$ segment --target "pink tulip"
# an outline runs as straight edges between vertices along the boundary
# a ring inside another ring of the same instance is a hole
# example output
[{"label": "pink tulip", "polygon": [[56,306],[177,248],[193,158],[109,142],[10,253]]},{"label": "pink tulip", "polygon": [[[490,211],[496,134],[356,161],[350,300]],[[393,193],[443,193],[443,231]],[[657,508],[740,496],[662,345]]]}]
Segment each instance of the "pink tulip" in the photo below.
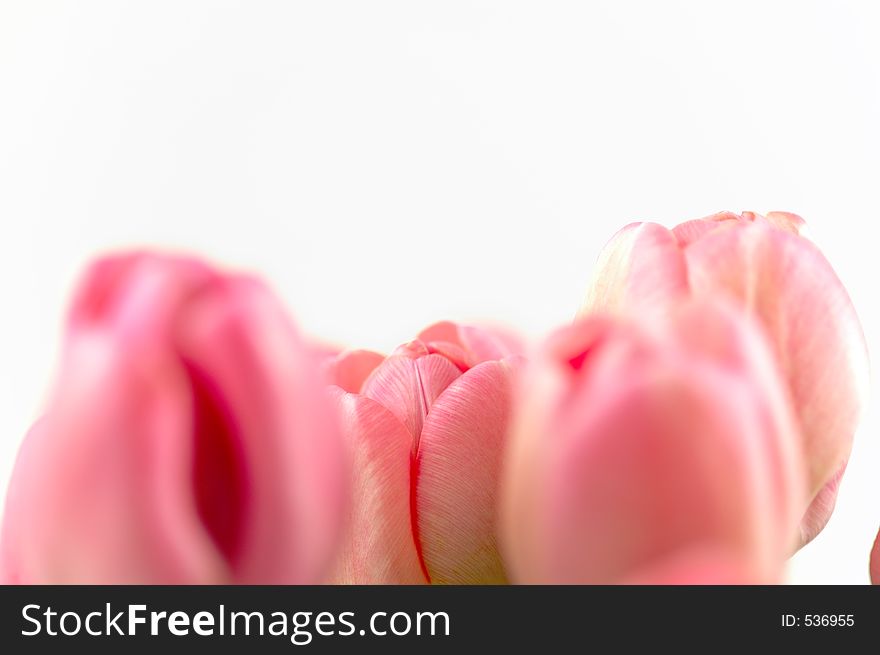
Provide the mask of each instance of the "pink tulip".
[{"label": "pink tulip", "polygon": [[512,426],[508,458],[502,483],[502,529],[504,551],[514,580],[522,583],[777,582],[803,506],[801,459],[794,419],[769,349],[757,327],[721,303],[684,302],[663,319],[641,322],[598,316],[584,319],[554,334],[526,369]]},{"label": "pink tulip", "polygon": [[256,279],[217,272],[194,260],[140,253],[102,259],[91,267],[76,295],[68,321],[60,375],[45,414],[23,443],[9,487],[0,550],[4,581],[19,583],[309,583],[321,579],[341,527],[346,491],[342,442],[310,349],[301,341],[273,295]]},{"label": "pink tulip", "polygon": [[510,411],[512,380],[517,363],[515,341],[494,332],[438,322],[385,359],[365,350],[342,353],[330,367],[331,376],[336,375],[336,390],[343,426],[352,447],[354,462],[354,503],[342,552],[332,581],[343,583],[505,583],[506,575],[496,544],[496,496],[503,441]]},{"label": "pink tulip", "polygon": [[879,530],[873,546],[870,557],[870,577],[873,585],[880,585],[880,532]]},{"label": "pink tulip", "polygon": [[800,545],[808,542],[822,529],[832,513],[837,494],[837,488],[851,450],[853,436],[866,400],[868,369],[863,333],[851,301],[829,263],[814,244],[799,234],[805,222],[793,213],[772,212],[764,216],[748,212],[741,215],[724,212],[706,218],[687,222],[669,230],[653,223],[632,224],[619,232],[604,250],[583,311],[629,312],[648,320],[684,297],[730,297],[748,313],[757,316],[770,340],[798,418],[808,469],[808,498],[812,500],[800,524]]}]

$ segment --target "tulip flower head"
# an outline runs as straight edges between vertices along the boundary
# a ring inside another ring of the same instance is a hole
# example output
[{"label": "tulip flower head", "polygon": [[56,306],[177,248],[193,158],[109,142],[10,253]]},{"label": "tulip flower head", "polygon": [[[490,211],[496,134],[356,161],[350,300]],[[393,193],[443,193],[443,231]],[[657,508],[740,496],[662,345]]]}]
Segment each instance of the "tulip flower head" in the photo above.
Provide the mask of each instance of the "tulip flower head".
[{"label": "tulip flower head", "polygon": [[90,268],[75,297],[68,321],[59,378],[44,415],[23,442],[9,487],[0,550],[4,581],[26,583],[303,583],[319,581],[332,554],[344,512],[346,469],[342,442],[313,357],[268,289],[254,278],[220,272],[192,259],[146,253],[103,258]]},{"label": "tulip flower head", "polygon": [[819,249],[801,234],[805,222],[796,215],[783,212],[735,214],[724,212],[706,218],[686,222],[670,230],[653,223],[635,223],[621,230],[603,251],[583,309],[584,313],[597,312],[628,313],[646,320],[665,313],[682,298],[724,298],[733,302],[742,311],[757,318],[772,347],[797,416],[808,472],[808,506],[800,526],[800,545],[808,542],[822,529],[832,513],[839,483],[851,450],[853,437],[867,398],[868,366],[864,337],[854,309],[844,287]]},{"label": "tulip flower head", "polygon": [[688,302],[677,307],[666,319],[647,322],[604,316],[584,318],[552,335],[526,368],[511,431],[508,459],[503,479],[502,520],[503,546],[515,581],[527,583],[713,583],[778,581],[803,507],[801,460],[793,416],[772,356],[758,328],[722,303]]},{"label": "tulip flower head", "polygon": [[333,581],[346,583],[505,583],[507,574],[497,548],[497,489],[502,450],[510,413],[513,378],[518,365],[516,340],[491,331],[445,323],[434,324],[385,359],[367,351],[343,352],[330,366],[345,433],[352,448],[355,474],[353,506],[343,549]]}]

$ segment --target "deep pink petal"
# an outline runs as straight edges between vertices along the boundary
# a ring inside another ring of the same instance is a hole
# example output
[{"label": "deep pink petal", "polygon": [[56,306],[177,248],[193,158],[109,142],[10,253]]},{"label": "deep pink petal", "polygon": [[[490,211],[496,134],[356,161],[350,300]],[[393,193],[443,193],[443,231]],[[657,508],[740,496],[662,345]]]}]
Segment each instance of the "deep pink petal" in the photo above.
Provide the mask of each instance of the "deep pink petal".
[{"label": "deep pink petal", "polygon": [[416,517],[424,561],[432,583],[504,583],[507,577],[496,544],[497,517],[496,513],[498,476],[511,403],[513,369],[507,362],[485,362],[472,369],[450,385],[435,402],[425,421],[417,456]]},{"label": "deep pink petal", "polygon": [[[210,501],[221,505],[213,515],[222,516],[240,503],[236,549],[229,561],[237,582],[298,584],[317,580],[333,555],[345,497],[343,455],[332,413],[319,383],[313,354],[301,341],[264,286],[249,280],[228,281],[220,292],[202,294],[189,305],[186,321],[179,324],[177,339],[182,360],[206,382],[222,402],[233,428],[226,437],[236,440],[227,446],[238,470],[240,499],[214,493]],[[223,476],[213,483],[217,489],[237,479],[214,466],[209,473]],[[215,440],[223,436],[214,429],[208,438]]]},{"label": "deep pink petal", "polygon": [[354,477],[352,488],[353,502],[340,555],[330,581],[335,583],[356,584],[417,584],[425,582],[414,539],[411,517],[411,476],[412,436],[400,421],[378,403],[364,396],[339,393],[338,397],[344,433],[352,449]]}]

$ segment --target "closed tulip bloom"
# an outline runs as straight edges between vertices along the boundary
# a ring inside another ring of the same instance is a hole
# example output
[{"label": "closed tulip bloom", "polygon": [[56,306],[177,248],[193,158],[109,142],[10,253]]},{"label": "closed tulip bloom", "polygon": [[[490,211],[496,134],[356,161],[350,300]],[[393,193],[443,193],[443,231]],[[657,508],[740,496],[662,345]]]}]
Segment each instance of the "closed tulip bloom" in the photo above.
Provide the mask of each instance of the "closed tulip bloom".
[{"label": "closed tulip bloom", "polygon": [[803,505],[801,458],[793,416],[776,367],[760,331],[741,315],[718,303],[690,302],[678,306],[667,318],[644,323],[602,315],[583,319],[551,336],[524,372],[503,480],[502,517],[503,550],[515,581],[525,583],[762,583],[779,581]]},{"label": "closed tulip bloom", "polygon": [[853,437],[866,401],[868,370],[866,349],[860,324],[848,294],[825,257],[811,241],[800,235],[805,221],[793,214],[775,211],[766,215],[723,212],[707,218],[686,222],[670,230],[652,223],[631,224],[618,233],[602,253],[583,311],[628,312],[640,317],[660,316],[683,297],[732,299],[744,312],[757,317],[771,344],[797,416],[807,464],[809,505],[801,522],[799,544],[807,543],[824,527],[834,508],[839,483],[851,450]]},{"label": "closed tulip bloom", "polygon": [[145,253],[104,258],[90,268],[75,297],[67,324],[60,374],[45,413],[22,444],[9,487],[0,548],[4,581],[23,583],[316,583],[324,573],[338,536],[347,495],[344,447],[310,347],[303,343],[271,293],[257,279],[218,272],[195,260]]},{"label": "closed tulip bloom", "polygon": [[515,340],[495,332],[443,322],[430,327],[385,359],[369,351],[343,352],[329,368],[338,386],[334,387],[345,432],[353,453],[354,479],[353,504],[343,548],[332,582],[357,584],[494,583],[506,582],[506,572],[497,548],[497,489],[502,450],[511,408],[512,383],[517,364]]}]

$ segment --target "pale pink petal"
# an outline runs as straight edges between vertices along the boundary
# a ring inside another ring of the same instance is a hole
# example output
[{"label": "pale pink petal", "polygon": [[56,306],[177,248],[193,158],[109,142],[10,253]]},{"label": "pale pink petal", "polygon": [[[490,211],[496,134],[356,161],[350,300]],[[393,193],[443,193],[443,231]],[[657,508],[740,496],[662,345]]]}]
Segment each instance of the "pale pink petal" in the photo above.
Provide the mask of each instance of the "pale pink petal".
[{"label": "pale pink petal", "polygon": [[625,227],[615,235],[600,255],[581,314],[598,312],[615,313],[634,307],[643,313],[655,310],[665,310],[670,303],[685,296],[688,289],[687,274],[684,261],[677,242],[671,231],[653,223],[636,223]]},{"label": "pale pink petal", "polygon": [[801,519],[802,498],[805,488],[803,461],[804,454],[797,424],[779,366],[761,328],[749,317],[740,315],[736,308],[721,300],[709,302],[693,301],[680,306],[674,315],[676,337],[682,360],[701,358],[715,366],[725,367],[727,371],[746,381],[745,389],[762,425],[764,438],[759,445],[765,455],[761,458],[762,470],[770,486],[766,511],[777,529],[781,529],[777,541],[786,547],[794,545],[794,534],[783,532]]},{"label": "pale pink petal", "polygon": [[808,543],[813,539],[823,530],[830,519],[835,507],[840,484],[846,468],[846,462],[843,463],[836,474],[814,495],[802,518],[800,526],[800,536],[798,546]]},{"label": "pale pink petal", "polygon": [[812,243],[793,234],[757,223],[744,223],[735,228],[711,233],[685,249],[692,291],[699,297],[730,296],[759,318],[770,340],[787,383],[802,429],[806,455],[809,466],[810,498],[814,497],[838,471],[848,458],[855,429],[865,403],[868,374],[864,340],[859,322],[847,293],[827,261]]},{"label": "pale pink petal", "polygon": [[411,511],[411,491],[412,437],[407,429],[388,411],[378,403],[364,396],[338,393],[338,399],[344,431],[353,453],[354,482],[352,486],[353,502],[340,555],[330,579],[333,583],[356,584],[418,584],[426,582],[414,539]]},{"label": "pale pink petal", "polygon": [[328,362],[325,374],[330,384],[334,384],[346,391],[356,393],[360,391],[364,382],[372,372],[386,358],[382,354],[367,350],[346,350]]},{"label": "pale pink petal", "polygon": [[[768,224],[777,229],[783,230],[794,234],[798,234],[802,231],[806,224],[803,218],[794,213],[774,211],[768,213],[764,216],[760,217]],[[761,216],[750,212],[744,212],[743,216]]]},{"label": "pale pink petal", "polygon": [[379,402],[404,424],[412,436],[414,449],[416,447],[425,417],[435,400],[447,387],[450,383],[461,375],[461,371],[445,357],[435,354],[430,354],[415,359],[405,355],[391,355],[373,371],[364,383],[361,391],[363,395]]},{"label": "pale pink petal", "polygon": [[513,368],[507,362],[485,362],[472,369],[450,385],[435,402],[426,418],[417,455],[416,517],[423,558],[432,583],[504,583],[506,576],[496,545],[496,514],[498,475],[511,402]]},{"label": "pale pink petal", "polygon": [[742,217],[732,212],[725,211],[706,217],[687,221],[678,225],[672,229],[672,231],[679,245],[684,247],[697,240],[707,234],[720,228],[733,225],[742,220]]}]

